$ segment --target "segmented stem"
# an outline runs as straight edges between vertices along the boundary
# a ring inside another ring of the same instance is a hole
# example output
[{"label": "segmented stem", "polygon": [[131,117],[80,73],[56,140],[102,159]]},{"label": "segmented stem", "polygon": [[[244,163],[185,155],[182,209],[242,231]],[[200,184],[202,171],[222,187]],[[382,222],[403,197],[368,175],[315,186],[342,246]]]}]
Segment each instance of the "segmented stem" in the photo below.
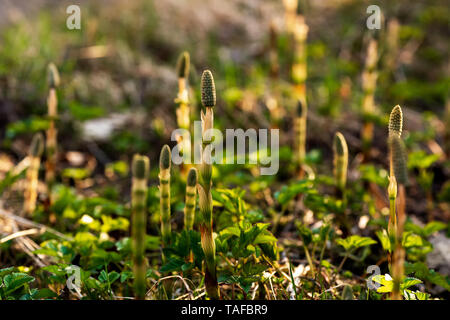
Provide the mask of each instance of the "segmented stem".
[{"label": "segmented stem", "polygon": [[343,193],[345,189],[347,179],[348,159],[348,149],[346,141],[344,136],[339,132],[337,132],[334,137],[333,145],[334,161],[333,160],[334,166],[334,170],[335,182],[338,189]]},{"label": "segmented stem", "polygon": [[408,180],[407,170],[406,155],[406,150],[403,141],[400,137],[396,135],[392,135],[389,139],[390,155],[390,161],[392,165],[390,171],[391,171],[391,175],[394,174],[396,178],[398,184],[403,184],[401,185],[407,184]]},{"label": "segmented stem", "polygon": [[[188,89],[188,83],[190,64],[190,56],[188,52],[184,51],[179,57],[177,63],[178,87],[178,93],[175,102],[177,105],[176,114],[177,124],[180,129],[190,130],[190,111]],[[190,159],[191,156],[190,151],[190,141],[187,136],[177,135],[176,138],[181,153],[185,156]],[[180,171],[183,177],[184,175],[185,177],[186,171],[190,166],[183,163],[182,162],[180,165]]]},{"label": "segmented stem", "polygon": [[164,145],[161,152],[160,157],[160,171],[159,175],[160,187],[160,211],[161,231],[163,246],[167,246],[170,242],[171,236],[171,226],[170,189],[170,185],[171,153],[170,149],[168,145]]},{"label": "segmented stem", "polygon": [[44,138],[42,133],[36,133],[33,138],[30,147],[29,154],[30,164],[27,170],[27,183],[25,193],[24,210],[27,214],[31,214],[35,211],[36,207],[38,176],[41,161],[41,157],[44,150]]},{"label": "segmented stem", "polygon": [[137,299],[145,299],[146,289],[146,269],[145,250],[146,242],[147,210],[146,204],[147,194],[147,181],[149,173],[149,160],[147,156],[135,155],[133,158],[132,169],[133,176],[132,181],[132,235],[132,254],[134,278],[134,285],[135,295]]},{"label": "segmented stem", "polygon": [[293,89],[295,99],[298,101],[298,116],[294,121],[294,128],[296,128],[297,144],[298,149],[297,153],[299,168],[299,177],[303,179],[304,171],[304,167],[306,136],[307,103],[306,96],[307,63],[306,44],[307,34],[309,29],[305,22],[304,16],[296,12],[298,3],[295,0],[295,7],[293,32],[294,42],[294,56],[291,74],[293,83],[294,84]]},{"label": "segmented stem", "polygon": [[[390,239],[395,232],[394,250],[392,257],[393,289],[391,296],[391,300],[398,300],[402,299],[402,295],[400,286],[404,276],[404,271],[405,251],[402,245],[402,241],[404,226],[406,219],[405,206],[406,202],[405,185],[408,181],[407,171],[406,150],[401,135],[403,127],[403,117],[401,108],[397,105],[390,114],[388,143],[390,152],[390,184],[389,188],[390,208],[390,218],[388,228]],[[397,187],[398,189],[398,197],[397,194]]]},{"label": "segmented stem", "polygon": [[385,66],[387,71],[391,72],[395,71],[396,67],[396,62],[398,57],[399,35],[400,25],[397,19],[393,18],[394,19],[389,20],[387,28],[386,45]]},{"label": "segmented stem", "polygon": [[279,103],[280,97],[279,83],[278,81],[280,70],[278,51],[278,31],[274,22],[275,21],[271,21],[269,28],[269,54],[270,76],[270,80],[268,86],[267,94],[265,99],[265,103],[270,114],[271,127],[275,128],[279,127],[281,121],[284,117],[285,113],[285,109],[281,107]]},{"label": "segmented stem", "polygon": [[288,33],[293,33],[295,28],[295,21],[297,10],[298,4],[298,0],[283,0],[283,2],[285,9],[285,22],[286,28]]},{"label": "segmented stem", "polygon": [[336,191],[336,197],[341,200],[341,212],[336,216],[337,220],[341,225],[343,229],[344,234],[348,234],[350,232],[351,228],[346,215],[347,200],[346,187],[348,164],[348,149],[346,141],[344,136],[340,132],[336,132],[336,133],[333,139],[333,170],[335,181]]},{"label": "segmented stem", "polygon": [[444,141],[445,147],[444,149],[448,158],[450,158],[450,98],[447,98],[446,104],[445,117],[445,122],[444,127],[445,125]]},{"label": "segmented stem", "polygon": [[391,241],[392,246],[390,247],[394,247],[397,243],[397,220],[395,204],[396,204],[397,192],[397,183],[394,175],[393,175],[389,177],[390,184],[389,182],[388,192],[390,207],[390,213],[388,225],[388,234]]},{"label": "segmented stem", "polygon": [[189,71],[190,65],[190,58],[189,53],[185,51],[179,56],[177,65],[178,83],[178,93],[177,97],[174,102],[179,105],[176,111],[177,119],[177,123],[180,128],[189,129],[190,125],[190,113],[188,92],[187,88]]},{"label": "segmented stem", "polygon": [[306,137],[307,115],[307,109],[306,105],[300,100],[298,100],[297,109],[297,116],[294,121],[294,126],[296,134],[297,157],[298,165],[301,171],[303,166],[306,154]]},{"label": "segmented stem", "polygon": [[58,100],[57,99],[56,89],[59,85],[60,81],[59,74],[56,67],[53,63],[50,63],[48,67],[48,77],[49,93],[47,98],[48,116],[50,121],[48,130],[46,132],[46,141],[47,145],[46,150],[46,174],[45,178],[49,189],[49,198],[51,201],[51,193],[52,187],[54,183],[55,177],[55,171],[57,159],[57,130],[55,124],[55,120],[58,116],[57,109]]},{"label": "segmented stem", "polygon": [[294,85],[294,92],[296,100],[300,100],[303,105],[306,106],[306,90],[307,68],[306,40],[307,38],[308,28],[302,15],[297,15],[295,19],[294,37],[295,41],[294,57],[294,61],[292,67],[292,78]]},{"label": "segmented stem", "polygon": [[404,278],[404,273],[405,251],[402,245],[402,237],[404,228],[404,224],[406,220],[405,207],[405,189],[404,185],[399,185],[397,209],[398,214],[397,237],[397,244],[396,244],[393,256],[393,289],[391,297],[392,300],[402,300],[402,295],[400,286]]},{"label": "segmented stem", "polygon": [[[365,69],[362,75],[363,98],[362,105],[362,111],[364,116],[368,116],[372,115],[375,111],[374,97],[374,93],[376,88],[376,83],[378,75],[376,68],[378,57],[377,41],[375,39],[371,39],[368,44],[365,65]],[[365,119],[361,134],[363,143],[363,148],[366,154],[367,154],[370,148],[372,142],[374,126],[372,121]]]},{"label": "segmented stem", "polygon": [[205,257],[206,266],[205,275],[205,285],[208,296],[212,299],[220,299],[220,294],[217,279],[216,271],[215,244],[213,236],[213,223],[212,214],[213,208],[211,191],[212,183],[212,174],[211,155],[208,151],[208,147],[211,143],[211,133],[209,129],[213,129],[213,108],[216,103],[216,95],[214,81],[212,74],[209,70],[205,70],[202,75],[201,83],[202,103],[205,108],[205,113],[201,112],[203,145],[202,156],[202,162],[200,165],[200,180],[197,186],[199,195],[200,221],[201,244]]},{"label": "segmented stem", "polygon": [[188,174],[186,189],[185,205],[184,214],[184,219],[185,229],[192,230],[194,224],[195,218],[196,196],[197,172],[196,168],[191,168]]},{"label": "segmented stem", "polygon": [[278,36],[276,27],[273,21],[272,21],[269,28],[270,43],[269,44],[269,55],[270,71],[270,75],[272,79],[276,79],[278,77],[279,73],[279,65],[278,48],[277,50],[278,44],[277,45],[278,40]]}]

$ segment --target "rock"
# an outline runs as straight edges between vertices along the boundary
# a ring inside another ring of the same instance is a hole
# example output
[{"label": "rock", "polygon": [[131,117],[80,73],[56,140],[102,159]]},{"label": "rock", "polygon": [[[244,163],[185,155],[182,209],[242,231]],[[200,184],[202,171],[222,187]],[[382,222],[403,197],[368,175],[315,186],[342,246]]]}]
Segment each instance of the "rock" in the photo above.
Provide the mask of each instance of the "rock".
[{"label": "rock", "polygon": [[450,275],[450,238],[447,238],[443,233],[438,233],[429,239],[433,246],[433,251],[427,255],[427,263],[428,267],[434,269],[440,273],[444,275]]}]

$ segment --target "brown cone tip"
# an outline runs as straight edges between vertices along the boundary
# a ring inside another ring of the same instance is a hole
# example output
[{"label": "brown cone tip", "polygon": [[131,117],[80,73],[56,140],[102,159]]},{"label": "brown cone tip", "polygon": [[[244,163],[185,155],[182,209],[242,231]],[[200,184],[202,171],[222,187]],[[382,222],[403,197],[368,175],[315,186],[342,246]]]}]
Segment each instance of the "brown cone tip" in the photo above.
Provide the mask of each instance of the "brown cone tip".
[{"label": "brown cone tip", "polygon": [[205,70],[202,75],[201,80],[201,100],[204,107],[214,107],[216,103],[216,93],[213,75],[212,74],[210,70]]},{"label": "brown cone tip", "polygon": [[56,64],[50,63],[48,66],[48,83],[50,88],[55,88],[59,86],[60,82],[60,78],[59,73],[55,65]]},{"label": "brown cone tip", "polygon": [[43,134],[39,132],[40,133],[35,134],[33,137],[30,148],[30,154],[34,157],[41,157],[44,150],[44,138]]},{"label": "brown cone tip", "polygon": [[401,136],[403,124],[403,116],[401,107],[398,105],[392,109],[390,116],[389,123],[389,135],[396,134],[399,136]]},{"label": "brown cone tip", "polygon": [[344,136],[340,132],[336,132],[335,136],[334,137],[334,148],[337,155],[342,156],[348,153],[347,144]]},{"label": "brown cone tip", "polygon": [[189,171],[187,179],[187,185],[191,187],[192,187],[196,186],[197,182],[197,169],[195,168],[191,168]]},{"label": "brown cone tip", "polygon": [[163,170],[170,169],[171,165],[171,153],[170,149],[168,145],[164,145],[161,151],[160,158],[160,169]]},{"label": "brown cone tip", "polygon": [[148,157],[136,154],[133,158],[132,167],[132,173],[133,177],[140,179],[145,179],[148,177],[149,169],[150,166]]},{"label": "brown cone tip", "polygon": [[179,78],[187,78],[189,73],[190,63],[190,56],[188,52],[186,51],[184,51],[179,57],[177,63],[177,73]]},{"label": "brown cone tip", "polygon": [[298,99],[297,106],[297,116],[302,118],[302,117],[306,116],[306,106],[299,100]]}]

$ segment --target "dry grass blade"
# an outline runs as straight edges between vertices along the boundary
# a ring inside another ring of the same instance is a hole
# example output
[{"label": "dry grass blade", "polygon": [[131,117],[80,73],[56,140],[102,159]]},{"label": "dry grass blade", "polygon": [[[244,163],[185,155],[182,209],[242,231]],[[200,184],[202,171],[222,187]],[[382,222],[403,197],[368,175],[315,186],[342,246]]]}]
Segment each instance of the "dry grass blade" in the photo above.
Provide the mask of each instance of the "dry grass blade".
[{"label": "dry grass blade", "polygon": [[1,209],[0,210],[0,216],[1,216],[8,219],[14,220],[16,223],[25,227],[32,228],[37,228],[39,229],[41,233],[47,232],[52,234],[62,239],[69,241],[73,240],[72,237],[69,237],[45,225],[38,223],[32,221]]},{"label": "dry grass blade", "polygon": [[40,234],[42,233],[42,229],[27,229],[29,230],[24,230],[16,232],[5,237],[0,239],[0,244],[4,243],[13,239],[25,236],[36,234]]},{"label": "dry grass blade", "polygon": [[[171,279],[174,278],[180,279],[183,284],[185,287],[188,295],[190,296],[191,300],[195,300],[193,293],[193,292],[189,286],[184,278],[178,275],[170,275],[172,276],[168,276],[161,278],[148,290],[146,295],[148,296],[159,283],[165,280]],[[198,290],[197,288],[194,292]]]}]

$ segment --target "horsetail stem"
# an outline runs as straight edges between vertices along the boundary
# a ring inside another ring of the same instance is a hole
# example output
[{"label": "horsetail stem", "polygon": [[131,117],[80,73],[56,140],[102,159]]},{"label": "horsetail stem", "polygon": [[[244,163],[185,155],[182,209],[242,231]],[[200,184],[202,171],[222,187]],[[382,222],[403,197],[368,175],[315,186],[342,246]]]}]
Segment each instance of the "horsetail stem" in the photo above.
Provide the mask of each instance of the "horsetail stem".
[{"label": "horsetail stem", "polygon": [[184,213],[184,222],[186,230],[192,230],[194,225],[195,217],[196,196],[197,174],[197,169],[192,167],[189,171],[187,179],[186,190],[185,206]]},{"label": "horsetail stem", "polygon": [[344,234],[347,234],[351,228],[348,221],[346,214],[347,201],[346,194],[346,186],[348,166],[348,149],[346,141],[344,136],[340,132],[336,132],[336,133],[333,139],[333,170],[335,181],[336,190],[336,194],[337,198],[341,199],[341,211],[339,215],[337,215],[337,219],[343,228]]},{"label": "horsetail stem", "polygon": [[[404,225],[406,220],[405,207],[405,186],[408,182],[406,154],[405,146],[401,137],[403,122],[402,109],[397,104],[393,109],[390,115],[389,126],[389,135],[388,142],[390,154],[390,185],[389,189],[390,207],[390,219],[388,228],[395,229],[389,233],[395,233],[394,244],[395,244],[392,262],[393,284],[393,290],[391,295],[391,299],[396,300],[400,300],[402,296],[401,293],[400,285],[404,276],[404,268],[405,252],[402,246],[402,240]],[[398,198],[397,195],[397,186],[398,188]],[[395,217],[395,208],[397,214]]]},{"label": "horsetail stem", "polygon": [[337,132],[334,137],[333,143],[334,163],[334,170],[335,182],[338,189],[343,193],[345,189],[347,179],[348,157],[348,149],[346,141],[344,136],[339,132]]},{"label": "horsetail stem", "polygon": [[407,171],[406,156],[406,152],[404,144],[402,139],[398,135],[394,135],[389,138],[390,149],[393,168],[392,168],[398,184],[405,185],[408,181]]},{"label": "horsetail stem", "polygon": [[38,176],[41,159],[42,154],[44,150],[44,138],[41,132],[34,135],[30,146],[29,153],[30,164],[27,171],[27,183],[25,193],[24,211],[29,214],[31,214],[35,211],[36,207],[37,192]]},{"label": "horsetail stem", "polygon": [[[177,104],[176,115],[178,127],[186,130],[190,130],[190,112],[188,89],[188,83],[190,64],[190,56],[188,52],[184,50],[178,58],[176,70],[178,78],[178,93],[175,102]],[[191,151],[190,142],[188,135],[178,135],[177,133],[176,138],[177,142],[180,148],[180,152],[184,154],[187,158],[191,158],[190,149]],[[180,172],[184,178],[186,174],[186,170],[190,167],[182,163],[180,165]]]},{"label": "horsetail stem", "polygon": [[[292,72],[293,90],[295,99],[298,101],[297,112],[298,110],[298,117],[296,120],[297,135],[298,152],[299,174],[300,178],[303,178],[304,172],[305,145],[306,143],[306,127],[307,111],[306,90],[307,66],[306,42],[308,30],[308,27],[305,22],[303,15],[298,15],[295,9],[295,14],[293,34],[294,38],[294,59],[291,72]],[[296,0],[295,8],[296,10],[298,4]]]},{"label": "horsetail stem", "polygon": [[216,271],[215,250],[215,244],[213,236],[213,225],[212,212],[213,208],[211,191],[212,181],[211,182],[212,175],[211,154],[207,152],[207,146],[211,144],[211,129],[213,129],[213,108],[216,103],[216,94],[213,76],[209,70],[205,70],[202,75],[201,82],[201,99],[202,103],[205,108],[205,112],[201,111],[202,131],[202,135],[203,143],[205,147],[202,151],[202,161],[199,172],[201,178],[197,186],[199,196],[200,220],[201,245],[205,256],[206,267],[205,274],[205,285],[208,296],[212,299],[220,299],[220,294],[217,279]]},{"label": "horsetail stem", "polygon": [[288,33],[293,33],[294,31],[295,25],[295,21],[297,10],[298,4],[298,0],[283,0],[283,2],[285,10],[285,22],[286,28]]},{"label": "horsetail stem", "polygon": [[[398,104],[392,110],[390,115],[388,128],[389,130],[389,136],[388,143],[390,150],[390,182],[393,183],[395,182],[395,194],[393,189],[394,185],[390,186],[390,190],[392,189],[389,193],[389,198],[394,200],[394,216],[395,214],[395,201],[397,194],[397,184],[396,175],[400,174],[401,178],[405,178],[406,173],[402,171],[406,170],[405,166],[401,166],[401,162],[398,157],[402,158],[406,157],[400,153],[404,153],[404,148],[400,139],[403,127],[403,116],[401,108]],[[395,167],[398,167],[397,174],[395,172]],[[394,151],[396,155],[395,157],[396,161],[394,163]],[[391,138],[396,136],[399,138]],[[395,143],[396,147],[393,149],[394,145]],[[396,142],[391,141],[394,139]]]},{"label": "horsetail stem", "polygon": [[[371,39],[368,44],[364,71],[362,75],[362,83],[363,93],[362,110],[364,117],[372,115],[375,111],[374,97],[374,93],[376,88],[376,83],[378,75],[376,68],[378,57],[377,41],[375,39]],[[361,134],[363,145],[364,153],[367,155],[370,149],[370,146],[372,142],[373,136],[374,125],[372,121],[365,119]]]},{"label": "horsetail stem", "polygon": [[386,49],[385,62],[385,66],[388,71],[395,71],[396,67],[396,62],[398,54],[399,39],[399,35],[400,25],[397,19],[393,18],[388,22],[386,40]]},{"label": "horsetail stem", "polygon": [[307,68],[306,40],[307,38],[308,28],[302,15],[297,15],[295,19],[294,37],[295,41],[294,55],[294,59],[292,67],[292,78],[294,85],[294,90],[295,98],[301,101],[306,107],[306,90]]},{"label": "horsetail stem", "polygon": [[269,41],[268,48],[270,72],[270,76],[268,86],[268,90],[265,103],[269,112],[270,116],[271,126],[277,128],[280,124],[280,122],[283,118],[285,111],[279,104],[280,97],[280,93],[278,80],[280,71],[280,66],[278,52],[278,31],[275,23],[272,20],[269,26]]},{"label": "horsetail stem", "polygon": [[297,160],[301,171],[302,171],[302,167],[304,163],[306,152],[306,137],[307,115],[307,109],[306,104],[302,103],[302,101],[298,99],[297,110],[297,116],[294,121],[295,128],[296,132],[297,156]]},{"label": "horsetail stem", "polygon": [[392,135],[389,139],[392,166],[391,170],[394,174],[398,187],[397,215],[397,239],[399,243],[402,237],[404,224],[406,219],[405,210],[405,186],[408,182],[407,167],[406,152],[404,144],[402,139],[396,135]]},{"label": "horsetail stem", "polygon": [[397,222],[396,211],[395,207],[397,195],[397,184],[396,180],[395,175],[393,175],[389,177],[388,195],[389,197],[390,209],[390,213],[388,225],[388,234],[392,244],[396,244],[397,240],[397,234],[396,236],[397,228]]},{"label": "horsetail stem", "polygon": [[447,157],[450,158],[450,99],[448,98],[447,97],[446,106],[444,125],[445,127],[444,142],[445,146],[444,150],[446,150]]},{"label": "horsetail stem", "polygon": [[393,252],[396,248],[398,244],[397,232],[398,228],[397,221],[396,209],[397,189],[397,182],[394,174],[389,177],[388,195],[389,199],[389,212],[388,229],[387,229],[390,245],[388,252],[388,266],[390,271],[392,272],[393,260]]},{"label": "horsetail stem", "polygon": [[190,62],[190,57],[188,52],[184,51],[179,57],[177,63],[178,87],[178,93],[177,97],[174,101],[179,105],[176,111],[177,119],[177,123],[180,128],[189,129],[190,125],[190,113],[188,92],[187,87],[187,83],[189,74]]},{"label": "horsetail stem", "polygon": [[168,145],[164,145],[161,151],[160,156],[159,164],[160,168],[159,178],[160,184],[160,211],[161,231],[163,246],[167,246],[170,242],[171,236],[171,230],[170,193],[170,181],[171,157],[171,153],[170,149]]},{"label": "horsetail stem", "polygon": [[[197,174],[197,168],[191,168],[188,174],[186,188],[185,204],[184,213],[184,222],[186,230],[192,230],[194,223],[195,219],[196,197],[196,190],[197,192],[196,186],[198,181]],[[193,252],[190,250],[189,257],[189,261],[193,263],[194,259]]]},{"label": "horsetail stem", "polygon": [[145,256],[147,216],[146,202],[147,196],[147,182],[150,166],[148,157],[135,154],[133,158],[132,167],[132,249],[133,261],[134,285],[135,295],[137,299],[145,299],[146,289],[146,265]]},{"label": "horsetail stem", "polygon": [[278,37],[277,30],[274,22],[273,21],[270,23],[269,30],[269,54],[270,72],[270,76],[272,79],[276,79],[278,77],[279,73],[279,60],[277,47]]},{"label": "horsetail stem", "polygon": [[392,257],[393,263],[392,267],[393,279],[393,290],[391,294],[391,300],[402,300],[401,287],[401,283],[404,277],[404,267],[405,255],[405,251],[401,244],[397,244],[395,249],[393,253],[393,259]]},{"label": "horsetail stem", "polygon": [[49,198],[51,201],[51,190],[54,182],[55,176],[55,170],[57,158],[56,156],[57,148],[57,131],[55,125],[55,120],[58,116],[57,111],[57,100],[56,89],[59,85],[60,79],[58,71],[56,67],[53,63],[48,64],[47,80],[48,78],[49,93],[47,98],[48,116],[50,120],[49,127],[46,133],[46,142],[47,140],[46,154],[47,158],[46,163],[46,174],[45,178],[49,189]]}]

